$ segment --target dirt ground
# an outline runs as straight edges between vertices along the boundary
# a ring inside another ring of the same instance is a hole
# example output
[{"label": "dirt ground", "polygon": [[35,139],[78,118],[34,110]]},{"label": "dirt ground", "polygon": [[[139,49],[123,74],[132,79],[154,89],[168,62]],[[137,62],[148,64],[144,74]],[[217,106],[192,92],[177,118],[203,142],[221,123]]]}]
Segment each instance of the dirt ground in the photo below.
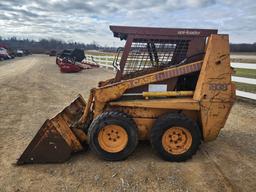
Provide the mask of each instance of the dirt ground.
[{"label": "dirt ground", "polygon": [[111,71],[100,69],[87,70],[77,74],[61,74],[55,63],[55,58],[44,55],[34,55],[8,61],[0,62],[0,176],[0,191],[20,191],[109,191],[235,191],[256,191],[256,105],[251,103],[237,102],[234,106],[225,127],[215,141],[202,144],[196,155],[189,161],[182,163],[174,163],[166,162],[157,157],[148,143],[140,143],[136,151],[127,160],[120,162],[108,162],[100,159],[90,152],[75,155],[67,162],[63,164],[17,166],[13,165],[44,121],[59,111],[80,93],[86,98],[91,87],[96,86],[98,81],[114,76]]}]

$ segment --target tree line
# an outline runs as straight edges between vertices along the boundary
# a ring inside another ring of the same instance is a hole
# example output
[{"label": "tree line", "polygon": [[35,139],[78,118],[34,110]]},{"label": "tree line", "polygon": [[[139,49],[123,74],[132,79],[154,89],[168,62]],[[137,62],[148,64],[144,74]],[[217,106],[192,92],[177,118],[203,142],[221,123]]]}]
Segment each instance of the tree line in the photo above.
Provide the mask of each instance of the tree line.
[{"label": "tree line", "polygon": [[[86,50],[100,50],[98,49],[105,51],[114,51],[117,49],[113,47],[101,46],[94,42],[87,44],[75,42],[65,42],[60,40],[52,39],[42,39],[38,41],[26,39],[18,39],[15,37],[4,39],[0,36],[0,46],[3,45],[11,49],[15,50],[20,49],[24,50],[28,50],[33,53],[44,53],[48,52],[52,50],[60,51],[64,49],[71,49],[78,48]],[[232,44],[231,42],[230,46],[231,52],[256,52],[256,43],[248,44],[244,43],[238,44]]]},{"label": "tree line", "polygon": [[3,46],[13,50],[21,49],[24,50],[28,50],[32,53],[44,53],[48,52],[52,50],[60,51],[64,49],[71,49],[78,48],[86,50],[97,50],[101,48],[96,42],[95,42],[88,44],[81,43],[75,42],[65,42],[60,40],[52,39],[42,39],[38,41],[27,39],[18,39],[15,37],[4,39],[0,37],[0,46]]},{"label": "tree line", "polygon": [[237,44],[230,44],[231,53],[232,52],[256,52],[256,41],[255,43],[249,44],[245,43]]}]

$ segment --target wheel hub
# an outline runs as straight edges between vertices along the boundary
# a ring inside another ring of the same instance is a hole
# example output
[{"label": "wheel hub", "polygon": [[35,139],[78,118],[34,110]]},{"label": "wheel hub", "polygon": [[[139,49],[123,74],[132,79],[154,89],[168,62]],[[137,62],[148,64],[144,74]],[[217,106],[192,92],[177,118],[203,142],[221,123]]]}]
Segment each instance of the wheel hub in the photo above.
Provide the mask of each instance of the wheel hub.
[{"label": "wheel hub", "polygon": [[162,137],[162,144],[164,149],[169,153],[176,155],[181,154],[185,152],[189,149],[192,144],[192,136],[190,132],[186,129],[182,127],[171,127],[165,131]]},{"label": "wheel hub", "polygon": [[102,149],[110,153],[116,153],[122,151],[126,146],[128,142],[128,135],[124,128],[120,127],[122,126],[114,125],[107,125],[100,130],[98,137],[99,144]]}]

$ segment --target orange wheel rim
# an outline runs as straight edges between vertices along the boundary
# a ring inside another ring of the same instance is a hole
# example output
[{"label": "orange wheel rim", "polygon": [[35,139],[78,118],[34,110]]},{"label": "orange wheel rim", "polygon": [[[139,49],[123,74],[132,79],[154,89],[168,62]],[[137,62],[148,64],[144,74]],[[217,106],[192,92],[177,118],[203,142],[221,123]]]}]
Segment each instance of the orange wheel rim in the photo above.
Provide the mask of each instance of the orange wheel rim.
[{"label": "orange wheel rim", "polygon": [[116,153],[122,151],[126,146],[128,142],[128,135],[125,129],[120,126],[116,125],[107,125],[101,129],[98,135],[98,141],[101,148],[106,151],[110,153]]},{"label": "orange wheel rim", "polygon": [[165,131],[162,137],[162,144],[164,149],[169,153],[176,155],[182,154],[184,153],[191,147],[192,143],[192,136],[190,132],[186,129],[182,127],[171,127]]}]

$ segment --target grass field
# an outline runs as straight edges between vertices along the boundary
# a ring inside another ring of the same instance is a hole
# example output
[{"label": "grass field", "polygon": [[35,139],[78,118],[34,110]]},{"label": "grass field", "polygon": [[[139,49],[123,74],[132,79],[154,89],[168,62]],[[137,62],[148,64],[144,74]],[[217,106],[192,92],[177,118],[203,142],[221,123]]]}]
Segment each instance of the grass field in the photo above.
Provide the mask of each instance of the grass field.
[{"label": "grass field", "polygon": [[85,55],[89,55],[102,56],[115,56],[116,54],[117,53],[109,52],[103,52],[92,50],[87,50],[86,52],[85,50]]},{"label": "grass field", "polygon": [[[236,76],[250,78],[256,79],[256,70],[254,69],[237,69],[239,68],[235,69],[235,73],[234,76]],[[242,83],[235,82],[237,89],[243,91],[247,92],[256,93],[256,85],[254,85]]]},{"label": "grass field", "polygon": [[253,78],[256,79],[256,69],[237,69],[239,68],[235,69],[235,73],[234,76],[245,77],[249,78]]},{"label": "grass field", "polygon": [[235,82],[236,86],[237,89],[243,91],[247,92],[256,93],[256,85],[252,85],[248,84]]}]

